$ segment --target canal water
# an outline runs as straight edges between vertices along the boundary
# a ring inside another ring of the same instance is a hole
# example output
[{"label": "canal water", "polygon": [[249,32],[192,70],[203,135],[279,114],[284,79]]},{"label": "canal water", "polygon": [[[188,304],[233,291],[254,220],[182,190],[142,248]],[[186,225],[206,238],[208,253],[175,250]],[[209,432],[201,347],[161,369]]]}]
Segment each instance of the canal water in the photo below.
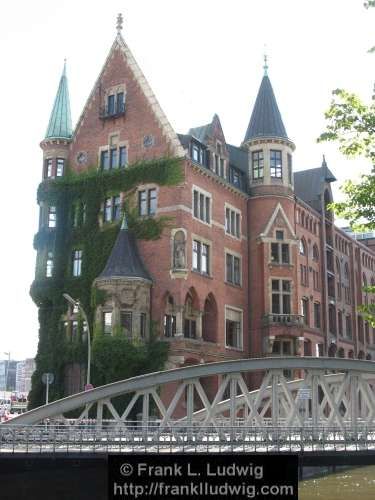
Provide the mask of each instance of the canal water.
[{"label": "canal water", "polygon": [[375,500],[375,466],[366,466],[352,469],[348,469],[335,473],[313,479],[304,480],[299,483],[299,500],[311,500],[315,499],[328,500]]}]

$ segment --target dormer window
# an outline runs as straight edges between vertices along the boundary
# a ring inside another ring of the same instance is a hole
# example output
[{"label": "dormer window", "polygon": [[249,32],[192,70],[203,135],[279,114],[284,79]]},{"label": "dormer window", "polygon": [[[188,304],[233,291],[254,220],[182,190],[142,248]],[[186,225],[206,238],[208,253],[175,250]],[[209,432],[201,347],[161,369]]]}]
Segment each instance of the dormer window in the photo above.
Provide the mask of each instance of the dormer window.
[{"label": "dormer window", "polygon": [[282,152],[279,150],[271,150],[270,153],[270,173],[271,177],[276,178],[282,179]]},{"label": "dormer window", "polygon": [[191,156],[193,161],[195,162],[203,165],[204,163],[204,149],[199,145],[196,143],[192,143],[191,148]]}]

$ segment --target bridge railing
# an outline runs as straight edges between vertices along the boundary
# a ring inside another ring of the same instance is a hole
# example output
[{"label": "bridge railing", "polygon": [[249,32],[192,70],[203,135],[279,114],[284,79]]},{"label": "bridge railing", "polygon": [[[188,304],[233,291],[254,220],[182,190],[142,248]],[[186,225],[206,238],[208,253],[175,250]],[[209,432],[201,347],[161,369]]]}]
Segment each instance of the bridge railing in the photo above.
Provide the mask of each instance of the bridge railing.
[{"label": "bridge railing", "polygon": [[104,427],[98,430],[95,426],[78,428],[68,425],[45,424],[34,426],[12,426],[0,428],[0,452],[14,453],[18,452],[35,453],[47,452],[51,453],[116,452],[240,452],[268,452],[287,453],[318,452],[375,451],[375,426],[362,425],[354,429],[348,427],[343,430],[336,427],[273,427],[245,427],[240,425],[232,427],[213,425],[200,427],[192,426],[184,426],[168,428],[135,426],[131,429]]}]

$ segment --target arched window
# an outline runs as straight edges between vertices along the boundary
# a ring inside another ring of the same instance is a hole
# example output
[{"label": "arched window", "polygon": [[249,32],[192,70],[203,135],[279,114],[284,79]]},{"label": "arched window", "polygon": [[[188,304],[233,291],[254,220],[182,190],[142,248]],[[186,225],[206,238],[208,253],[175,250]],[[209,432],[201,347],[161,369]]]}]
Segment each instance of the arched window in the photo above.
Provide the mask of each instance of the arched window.
[{"label": "arched window", "polygon": [[301,225],[304,226],[305,224],[305,214],[302,210],[301,217]]},{"label": "arched window", "polygon": [[299,246],[299,250],[300,254],[305,256],[306,254],[306,243],[303,237],[300,241]]},{"label": "arched window", "polygon": [[337,299],[340,300],[341,300],[341,292],[342,288],[341,283],[341,267],[339,259],[336,256],[336,269],[337,287]]},{"label": "arched window", "polygon": [[319,252],[318,247],[315,243],[314,245],[313,248],[313,260],[317,262],[319,261]]},{"label": "arched window", "polygon": [[204,308],[204,312],[202,320],[202,336],[204,341],[211,342],[217,342],[217,323],[218,313],[217,304],[215,298],[211,292],[207,297],[205,301]]}]

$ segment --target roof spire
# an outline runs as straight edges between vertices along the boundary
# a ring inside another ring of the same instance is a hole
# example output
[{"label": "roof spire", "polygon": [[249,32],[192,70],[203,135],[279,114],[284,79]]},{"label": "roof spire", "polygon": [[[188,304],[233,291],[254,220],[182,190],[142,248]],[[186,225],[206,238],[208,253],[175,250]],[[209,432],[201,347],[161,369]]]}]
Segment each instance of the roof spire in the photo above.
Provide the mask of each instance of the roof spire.
[{"label": "roof spire", "polygon": [[324,167],[328,168],[327,167],[327,163],[325,157],[325,156],[323,153],[322,164],[321,166]]},{"label": "roof spire", "polygon": [[121,35],[121,33],[123,26],[123,18],[122,13],[119,13],[117,17],[117,22],[116,27],[118,36],[119,35]]},{"label": "roof spire", "polygon": [[72,127],[70,105],[67,76],[66,75],[66,59],[64,59],[64,65],[53,107],[48,126],[45,138],[47,139],[54,138],[70,139],[72,135]]}]

